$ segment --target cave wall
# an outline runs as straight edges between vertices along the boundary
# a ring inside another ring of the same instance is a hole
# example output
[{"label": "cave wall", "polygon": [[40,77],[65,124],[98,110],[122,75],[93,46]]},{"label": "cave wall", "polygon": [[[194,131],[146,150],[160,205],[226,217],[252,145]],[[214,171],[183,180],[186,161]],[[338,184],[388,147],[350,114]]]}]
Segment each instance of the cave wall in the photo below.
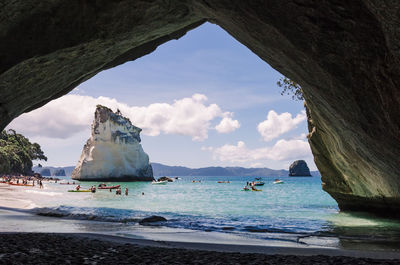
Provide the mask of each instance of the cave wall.
[{"label": "cave wall", "polygon": [[309,129],[309,140],[316,164],[322,175],[323,188],[337,200],[340,208],[346,210],[365,210],[378,213],[395,214],[400,208],[400,168],[398,164],[400,153],[400,78],[399,74],[400,36],[400,3],[394,0],[314,1],[309,0],[229,1],[225,0],[203,1],[186,0],[180,1],[108,1],[104,0],[94,1],[49,1],[17,0],[3,4],[0,13],[0,127],[4,128],[12,119],[67,93],[79,84],[101,71],[140,57],[151,52],[164,42],[181,37],[188,31],[207,21],[217,24],[277,70],[302,85],[307,108]]}]

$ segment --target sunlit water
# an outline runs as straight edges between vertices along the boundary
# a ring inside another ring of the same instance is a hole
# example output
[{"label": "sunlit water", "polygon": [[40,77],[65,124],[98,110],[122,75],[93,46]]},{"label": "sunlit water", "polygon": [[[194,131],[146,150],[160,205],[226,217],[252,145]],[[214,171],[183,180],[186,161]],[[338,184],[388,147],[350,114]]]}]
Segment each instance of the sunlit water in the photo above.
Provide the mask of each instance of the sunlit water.
[{"label": "sunlit water", "polygon": [[[166,185],[153,185],[148,182],[117,183],[122,185],[123,195],[119,196],[108,190],[99,190],[95,193],[72,193],[66,191],[76,186],[46,183],[43,190],[36,188],[20,188],[26,198],[30,200],[36,207],[33,211],[38,214],[63,218],[111,222],[136,225],[141,218],[153,215],[160,215],[169,220],[161,225],[166,227],[212,232],[219,232],[240,235],[259,240],[277,240],[314,245],[343,247],[366,244],[370,247],[382,247],[396,248],[400,240],[400,224],[394,220],[380,219],[371,216],[339,213],[336,202],[321,189],[321,181],[319,177],[283,177],[284,184],[273,184],[273,178],[264,178],[266,184],[261,187],[262,191],[243,191],[243,186],[254,178],[244,177],[180,177],[182,178]],[[84,188],[99,184],[99,182],[82,182]],[[124,196],[124,190],[127,186],[130,195]],[[229,180],[231,183],[216,183]],[[192,183],[194,179],[202,182]]]}]

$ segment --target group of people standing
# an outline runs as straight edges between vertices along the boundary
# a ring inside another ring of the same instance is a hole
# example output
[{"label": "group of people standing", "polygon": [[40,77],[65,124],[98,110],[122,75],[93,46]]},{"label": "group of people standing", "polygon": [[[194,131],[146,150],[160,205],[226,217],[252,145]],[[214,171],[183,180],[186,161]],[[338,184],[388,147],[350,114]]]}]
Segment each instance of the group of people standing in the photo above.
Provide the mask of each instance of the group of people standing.
[{"label": "group of people standing", "polygon": [[[0,182],[12,185],[29,186],[35,186],[35,183],[40,186],[39,187],[41,190],[44,186],[41,178],[39,178],[31,176],[25,176],[19,175],[21,176],[7,175],[3,175],[1,176],[1,180]],[[31,184],[30,182],[31,180]]]}]

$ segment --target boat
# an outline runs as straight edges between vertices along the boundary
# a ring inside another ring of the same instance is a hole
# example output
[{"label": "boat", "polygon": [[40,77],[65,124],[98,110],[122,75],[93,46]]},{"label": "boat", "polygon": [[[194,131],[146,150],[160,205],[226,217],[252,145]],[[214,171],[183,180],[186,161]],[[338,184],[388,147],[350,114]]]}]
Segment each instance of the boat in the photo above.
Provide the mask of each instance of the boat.
[{"label": "boat", "polygon": [[91,190],[68,190],[68,192],[91,192]]},{"label": "boat", "polygon": [[230,181],[219,181],[216,183],[230,183]]},{"label": "boat", "polygon": [[20,186],[35,186],[33,184],[29,184],[15,183],[10,182],[9,185]]},{"label": "boat", "polygon": [[263,181],[262,182],[262,178],[255,178],[255,181],[253,181],[255,187],[256,186],[262,186],[266,183]]},{"label": "boat", "polygon": [[112,186],[99,186],[98,189],[116,189],[120,187],[122,185],[116,185]]},{"label": "boat", "polygon": [[284,181],[277,179],[275,179],[273,183],[274,184],[283,184],[284,182]]},{"label": "boat", "polygon": [[168,181],[166,180],[164,181],[152,181],[151,185],[152,184],[155,185],[164,185],[168,183]]}]

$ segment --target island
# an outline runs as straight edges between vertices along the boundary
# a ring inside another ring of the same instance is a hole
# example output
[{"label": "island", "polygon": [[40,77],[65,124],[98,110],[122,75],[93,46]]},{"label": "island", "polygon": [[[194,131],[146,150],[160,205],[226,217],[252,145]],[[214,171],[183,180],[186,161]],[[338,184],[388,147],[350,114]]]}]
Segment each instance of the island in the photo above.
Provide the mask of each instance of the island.
[{"label": "island", "polygon": [[296,160],[290,165],[289,170],[289,176],[295,176],[308,177],[312,176],[308,167],[307,163],[303,160]]}]

